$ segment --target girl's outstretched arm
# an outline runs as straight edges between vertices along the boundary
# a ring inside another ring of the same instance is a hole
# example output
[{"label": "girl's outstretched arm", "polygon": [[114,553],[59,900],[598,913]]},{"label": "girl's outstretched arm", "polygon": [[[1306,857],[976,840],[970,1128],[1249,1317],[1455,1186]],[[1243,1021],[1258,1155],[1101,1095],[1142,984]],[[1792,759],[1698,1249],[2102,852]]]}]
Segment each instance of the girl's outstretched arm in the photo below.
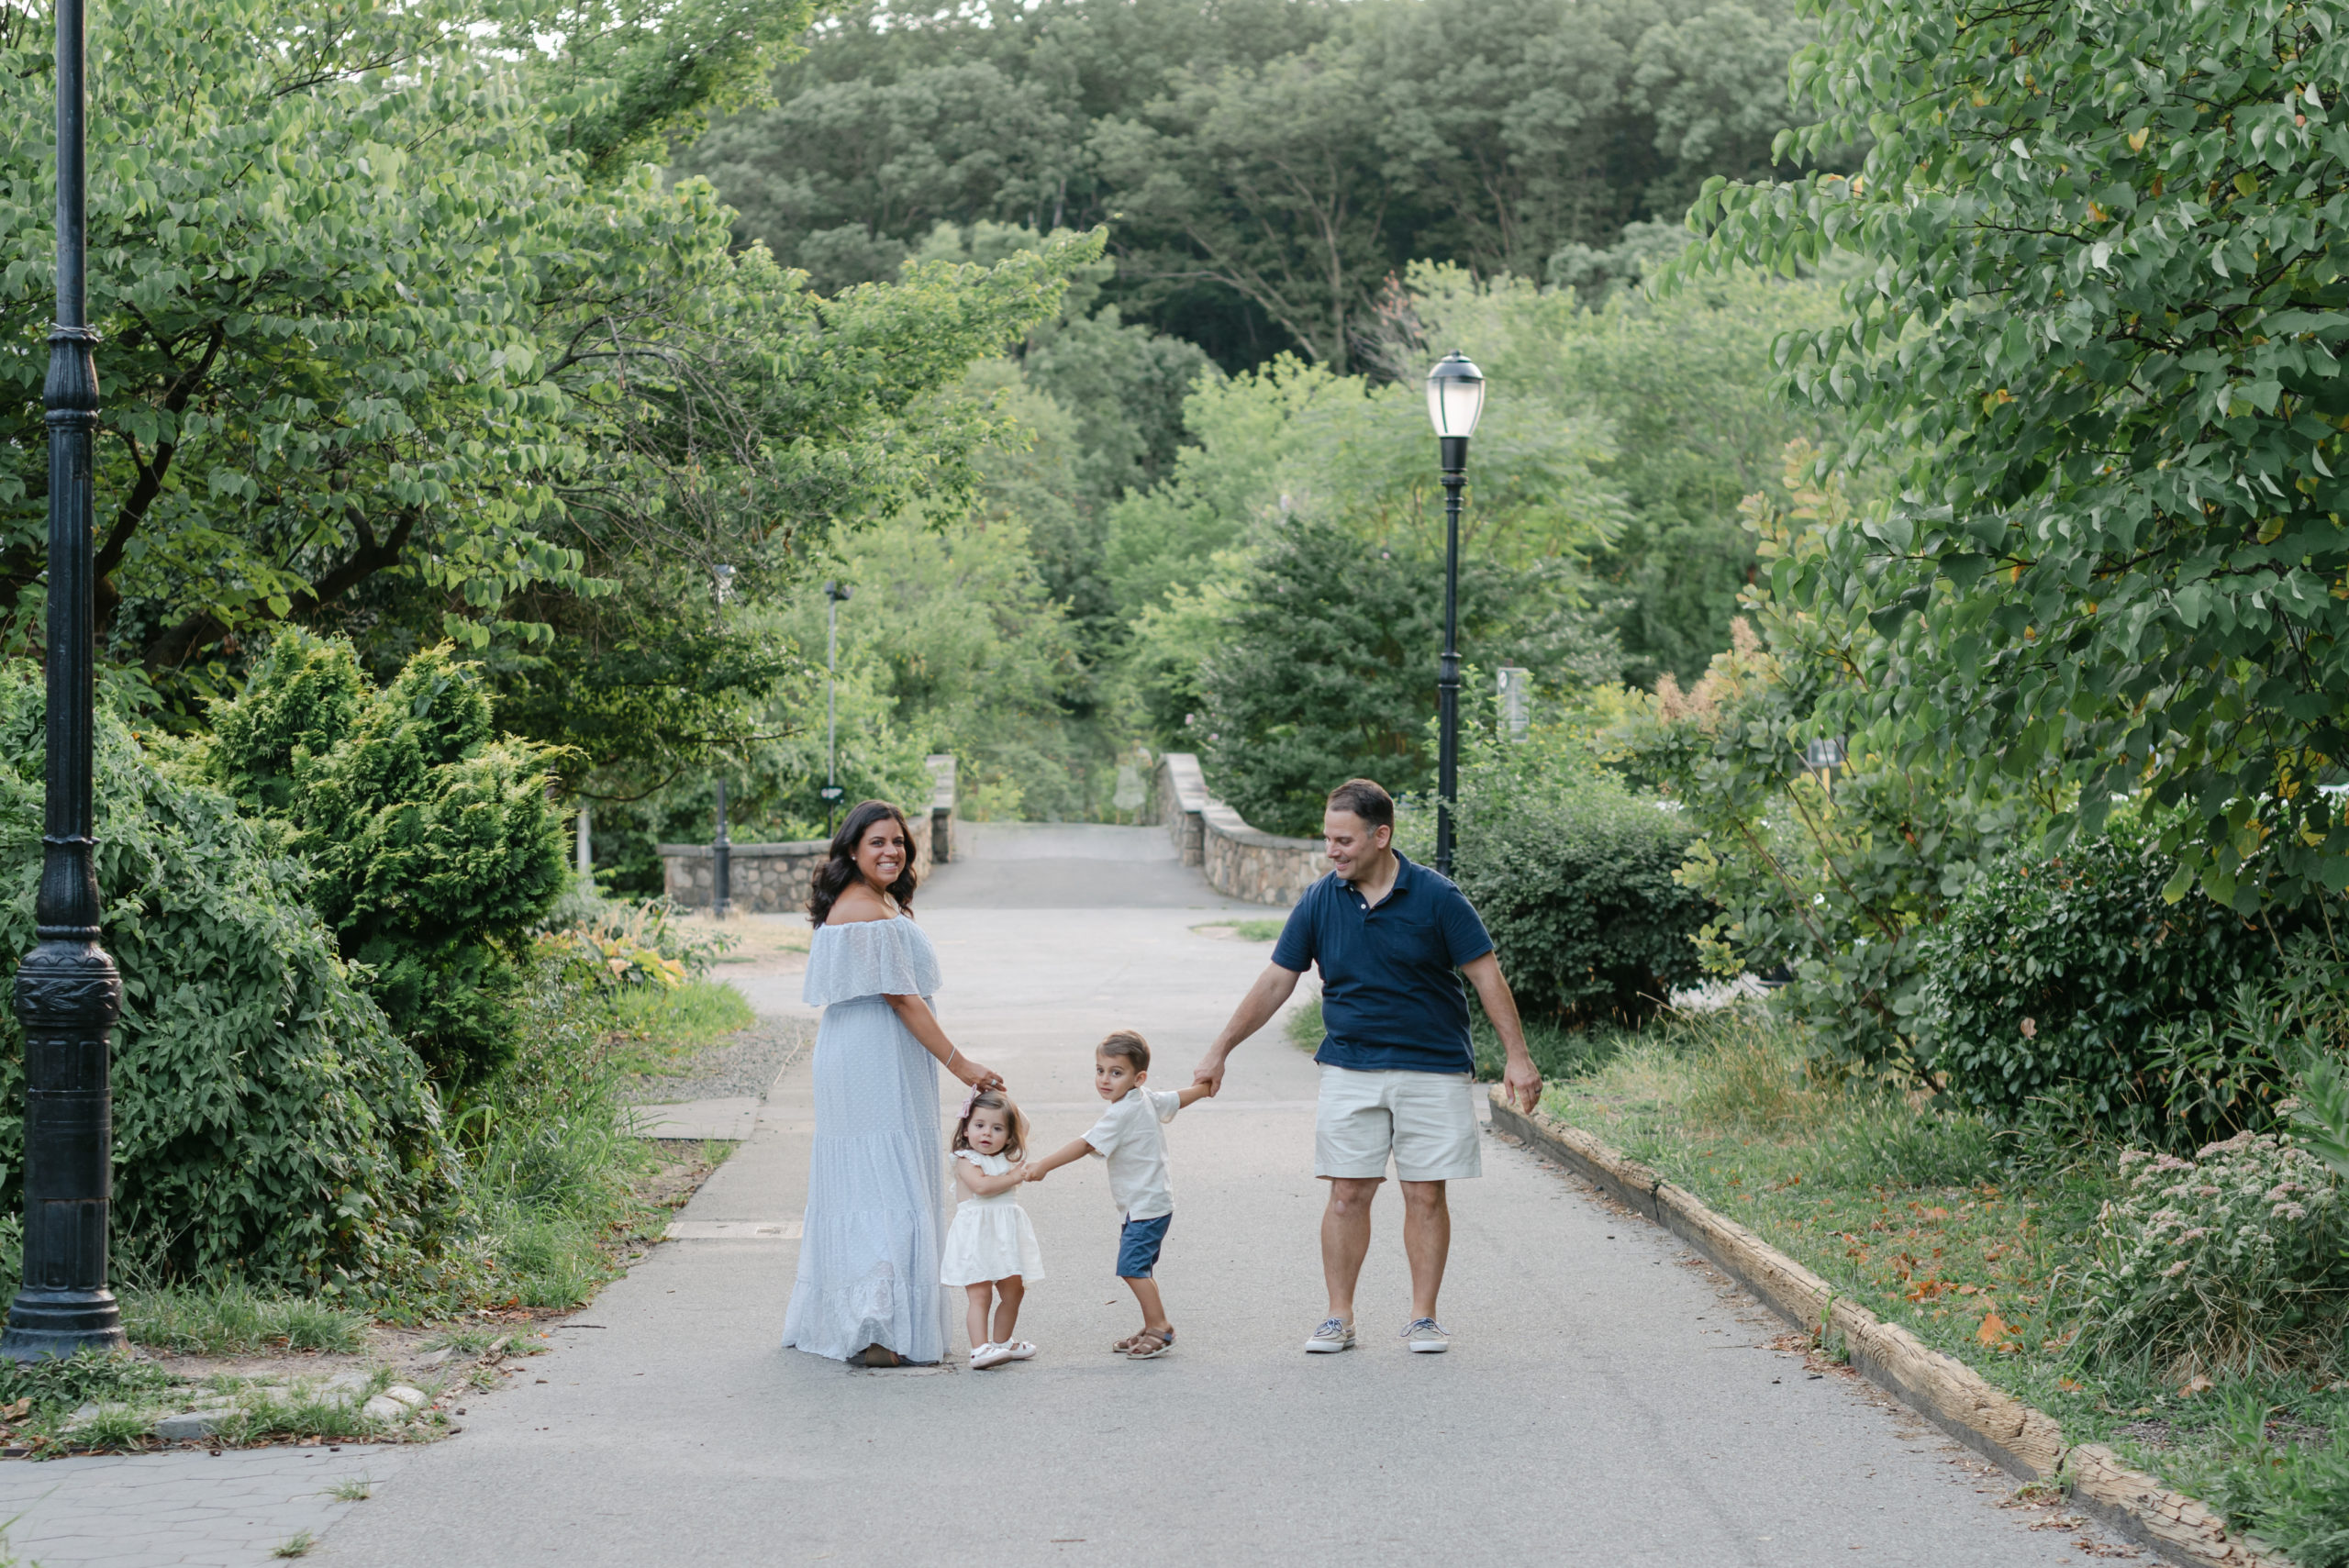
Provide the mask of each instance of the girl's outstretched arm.
[{"label": "girl's outstretched arm", "polygon": [[995,1175],[986,1174],[973,1162],[958,1157],[952,1160],[957,1181],[974,1196],[990,1196],[1019,1185],[1029,1179],[1026,1162],[1015,1162],[1004,1173]]},{"label": "girl's outstretched arm", "polygon": [[1041,1160],[1028,1162],[1026,1179],[1030,1181],[1041,1181],[1052,1170],[1083,1158],[1092,1152],[1092,1146],[1081,1137]]}]

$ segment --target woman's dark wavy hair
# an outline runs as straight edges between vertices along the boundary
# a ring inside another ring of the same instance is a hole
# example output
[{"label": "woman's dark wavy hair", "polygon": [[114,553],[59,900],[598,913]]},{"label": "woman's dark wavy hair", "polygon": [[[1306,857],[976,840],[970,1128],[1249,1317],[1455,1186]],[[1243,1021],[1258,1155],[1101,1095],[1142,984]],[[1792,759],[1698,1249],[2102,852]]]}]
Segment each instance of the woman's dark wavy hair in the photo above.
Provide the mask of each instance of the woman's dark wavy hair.
[{"label": "woman's dark wavy hair", "polygon": [[905,834],[907,854],[905,868],[887,890],[902,908],[910,908],[916,892],[916,841],[910,823],[898,807],[882,800],[866,800],[852,809],[829,845],[829,859],[811,875],[811,889],[807,909],[812,926],[822,927],[838,897],[858,880],[860,874],[855,862],[855,848],[866,831],[883,817],[894,819]]}]

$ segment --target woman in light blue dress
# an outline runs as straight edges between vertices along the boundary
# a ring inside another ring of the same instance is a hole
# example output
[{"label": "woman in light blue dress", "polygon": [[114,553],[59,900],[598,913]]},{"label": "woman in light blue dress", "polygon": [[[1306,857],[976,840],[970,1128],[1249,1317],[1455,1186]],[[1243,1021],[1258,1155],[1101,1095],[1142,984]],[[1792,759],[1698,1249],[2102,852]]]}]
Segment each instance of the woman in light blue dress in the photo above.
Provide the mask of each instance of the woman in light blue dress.
[{"label": "woman in light blue dress", "polygon": [[866,1365],[927,1364],[943,1359],[951,1329],[949,1300],[939,1281],[946,1223],[944,1153],[937,1073],[941,1065],[969,1086],[1000,1087],[1000,1078],[954,1048],[928,1001],[941,984],[934,948],[908,913],[916,886],[912,832],[903,814],[885,802],[866,801],[850,813],[812,880],[808,913],[815,928],[803,992],[805,1002],[824,1007],[813,1060],[816,1114],[809,1186],[798,1268],[783,1335],[784,1346]]}]

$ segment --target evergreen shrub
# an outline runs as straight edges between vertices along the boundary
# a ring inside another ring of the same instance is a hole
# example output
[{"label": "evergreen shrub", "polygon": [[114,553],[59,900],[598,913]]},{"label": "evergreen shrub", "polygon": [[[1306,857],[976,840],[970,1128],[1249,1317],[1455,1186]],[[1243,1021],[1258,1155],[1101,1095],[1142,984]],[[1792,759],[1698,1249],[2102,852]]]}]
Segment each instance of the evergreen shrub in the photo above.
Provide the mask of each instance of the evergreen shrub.
[{"label": "evergreen shrub", "polygon": [[[1710,902],[1675,878],[1696,834],[1668,805],[1600,769],[1574,742],[1540,735],[1523,741],[1475,741],[1462,773],[1454,877],[1486,923],[1520,1009],[1529,1018],[1568,1024],[1644,1021],[1672,991],[1701,978],[1695,935],[1712,913]],[[1415,812],[1415,839],[1432,812]]]},{"label": "evergreen shrub", "polygon": [[2095,1122],[2141,1121],[2169,1104],[2172,1048],[2197,1020],[2219,1014],[2238,987],[2271,969],[2274,946],[2267,933],[2196,892],[2172,905],[2162,897],[2175,862],[2118,833],[2082,844],[2052,861],[2012,852],[1993,861],[1927,938],[1920,956],[1927,977],[1916,1021],[1923,1051],[1951,1094],[1995,1117],[2010,1118],[2037,1100],[2061,1099],[2076,1115]]},{"label": "evergreen shrub", "polygon": [[419,652],[381,690],[368,684],[349,642],[289,628],[276,637],[236,699],[215,705],[209,773],[245,806],[283,824],[286,846],[316,868],[308,896],[339,938],[343,957],[364,968],[371,995],[440,1079],[452,1086],[482,1078],[511,1057],[526,935],[565,888],[562,823],[547,793],[551,751],[497,733],[479,666],[458,660],[446,645]]},{"label": "evergreen shrub", "polygon": [[[331,936],[305,900],[306,871],[269,845],[226,795],[163,769],[117,718],[100,713],[95,742],[96,865],[104,909],[104,940],[123,975],[123,1008],[113,1053],[116,1228],[128,1262],[165,1274],[363,1289],[430,1238],[455,1206],[460,1172],[423,1068],[345,969]],[[36,674],[18,663],[0,682],[0,963],[12,967],[32,943],[43,809],[44,703]],[[22,1208],[24,1067],[22,1033],[12,1013],[0,1015],[0,1208],[12,1216]]]}]

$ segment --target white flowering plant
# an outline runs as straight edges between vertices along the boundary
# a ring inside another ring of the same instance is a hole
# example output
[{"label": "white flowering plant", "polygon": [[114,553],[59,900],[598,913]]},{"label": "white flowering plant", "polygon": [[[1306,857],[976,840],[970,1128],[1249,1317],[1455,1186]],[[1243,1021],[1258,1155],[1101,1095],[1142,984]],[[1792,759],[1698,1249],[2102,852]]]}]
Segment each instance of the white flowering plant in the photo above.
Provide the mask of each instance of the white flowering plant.
[{"label": "white flowering plant", "polygon": [[2343,1245],[2349,1208],[2336,1173],[2294,1138],[2247,1132],[2202,1147],[2193,1158],[2134,1150],[2121,1156],[2127,1191],[2100,1212],[2095,1257],[2075,1280],[2081,1349],[2101,1354],[2142,1354],[2181,1381],[2200,1374],[2311,1368],[2338,1361],[2349,1316],[2349,1261]]}]

